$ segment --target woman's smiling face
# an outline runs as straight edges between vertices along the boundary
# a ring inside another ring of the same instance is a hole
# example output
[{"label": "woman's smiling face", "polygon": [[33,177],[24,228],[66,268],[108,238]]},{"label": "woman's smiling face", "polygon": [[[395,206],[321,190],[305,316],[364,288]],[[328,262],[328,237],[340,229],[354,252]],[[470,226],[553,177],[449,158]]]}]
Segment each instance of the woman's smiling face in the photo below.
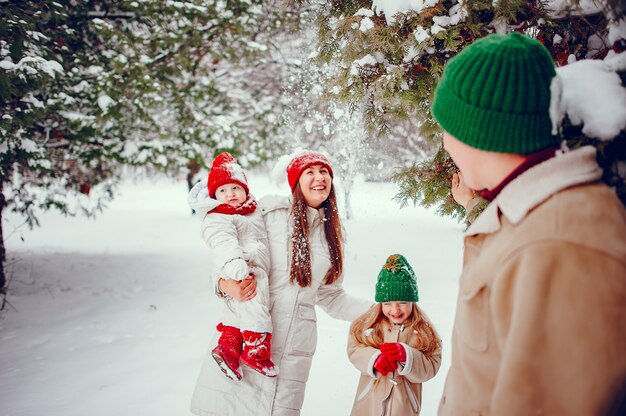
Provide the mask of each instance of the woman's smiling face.
[{"label": "woman's smiling face", "polygon": [[332,178],[328,169],[322,165],[313,165],[304,170],[300,176],[298,182],[306,202],[308,206],[315,208],[319,208],[328,197],[330,193],[332,182]]}]

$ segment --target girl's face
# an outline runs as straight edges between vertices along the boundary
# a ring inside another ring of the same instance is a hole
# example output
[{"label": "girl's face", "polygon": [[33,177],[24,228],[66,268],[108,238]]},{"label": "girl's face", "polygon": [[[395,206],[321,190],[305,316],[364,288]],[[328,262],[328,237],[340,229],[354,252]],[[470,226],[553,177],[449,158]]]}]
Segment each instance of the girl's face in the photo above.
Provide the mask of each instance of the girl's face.
[{"label": "girl's face", "polygon": [[304,170],[300,176],[298,181],[307,205],[314,208],[320,208],[322,204],[328,197],[330,193],[332,182],[332,178],[327,168],[322,165],[313,165]]},{"label": "girl's face", "polygon": [[388,318],[391,323],[396,324],[401,324],[405,322],[411,315],[412,311],[412,302],[382,302],[382,311],[384,315]]},{"label": "girl's face", "polygon": [[234,183],[230,183],[221,186],[216,189],[215,196],[218,201],[236,208],[242,205],[246,198],[246,194],[245,190],[241,185]]}]

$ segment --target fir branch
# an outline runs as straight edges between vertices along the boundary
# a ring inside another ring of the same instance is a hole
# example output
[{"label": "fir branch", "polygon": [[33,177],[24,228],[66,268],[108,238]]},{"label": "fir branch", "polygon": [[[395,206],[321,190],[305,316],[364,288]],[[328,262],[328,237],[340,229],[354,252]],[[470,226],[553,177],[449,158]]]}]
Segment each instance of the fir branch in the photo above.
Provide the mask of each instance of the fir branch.
[{"label": "fir branch", "polygon": [[437,205],[437,211],[438,215],[452,216],[460,221],[465,218],[464,208],[455,202],[451,194],[451,187],[452,175],[458,170],[445,150],[441,146],[433,159],[425,162],[414,164],[407,169],[402,170],[393,175],[392,180],[400,186],[400,190],[394,198],[403,208],[411,202],[415,205],[420,205],[426,208]]}]

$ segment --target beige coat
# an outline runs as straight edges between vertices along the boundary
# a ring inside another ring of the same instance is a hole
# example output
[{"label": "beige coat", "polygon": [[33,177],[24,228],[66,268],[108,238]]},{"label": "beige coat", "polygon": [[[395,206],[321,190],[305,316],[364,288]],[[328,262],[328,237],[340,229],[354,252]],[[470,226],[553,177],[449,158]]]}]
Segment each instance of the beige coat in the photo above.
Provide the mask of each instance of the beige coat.
[{"label": "beige coat", "polygon": [[[205,416],[209,415],[230,416],[252,415],[259,416],[298,416],[302,406],[313,355],[316,349],[317,339],[316,304],[334,318],[351,321],[368,309],[372,302],[350,296],[344,291],[341,279],[327,286],[322,281],[330,266],[330,258],[323,228],[323,211],[310,208],[308,212],[310,246],[312,262],[312,284],[304,288],[289,281],[289,240],[292,224],[290,215],[291,197],[269,196],[259,200],[259,207],[264,218],[269,242],[271,264],[269,277],[270,287],[270,311],[274,330],[272,341],[272,360],[280,367],[280,374],[274,378],[265,377],[243,365],[243,380],[238,382],[225,378],[210,355],[206,354],[192,399],[191,410],[196,415]],[[211,344],[215,345],[217,334]]]},{"label": "beige coat", "polygon": [[416,334],[400,325],[393,325],[383,320],[384,342],[398,342],[402,343],[407,354],[407,359],[404,366],[400,365],[397,370],[383,377],[372,367],[380,353],[379,349],[358,344],[351,328],[348,344],[348,355],[350,360],[361,373],[351,415],[356,416],[364,416],[419,415],[421,407],[422,391],[422,383],[434,377],[440,368],[441,362],[441,349],[430,356],[426,356],[410,345],[416,345]]},{"label": "beige coat", "polygon": [[532,168],[511,182],[466,231],[464,261],[452,339],[452,359],[438,415],[504,415],[508,416],[547,415],[587,416],[598,415],[626,372],[626,211],[612,190],[599,181],[601,172],[595,161],[595,149],[586,147],[557,156]]}]

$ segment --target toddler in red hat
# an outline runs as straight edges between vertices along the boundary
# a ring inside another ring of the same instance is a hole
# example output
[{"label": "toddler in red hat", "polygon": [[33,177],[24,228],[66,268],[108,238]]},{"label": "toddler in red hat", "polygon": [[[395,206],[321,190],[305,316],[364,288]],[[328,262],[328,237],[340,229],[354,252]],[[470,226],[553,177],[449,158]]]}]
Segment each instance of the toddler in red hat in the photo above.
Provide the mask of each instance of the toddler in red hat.
[{"label": "toddler in red hat", "polygon": [[[201,228],[201,234],[211,252],[216,272],[216,294],[226,300],[222,321],[216,328],[221,333],[217,346],[210,352],[225,375],[234,380],[240,380],[243,374],[240,367],[241,362],[262,374],[271,377],[278,375],[278,368],[271,359],[272,324],[269,309],[269,288],[268,284],[269,252],[263,218],[257,210],[257,203],[249,191],[246,175],[241,167],[229,153],[225,152],[217,156],[214,160],[206,182],[199,182],[189,193],[189,204],[197,213],[205,213]],[[242,283],[242,288],[246,287],[246,281],[251,274],[255,277],[256,289],[244,290],[244,301],[238,301],[221,293],[218,285],[219,279],[232,279]]]}]

